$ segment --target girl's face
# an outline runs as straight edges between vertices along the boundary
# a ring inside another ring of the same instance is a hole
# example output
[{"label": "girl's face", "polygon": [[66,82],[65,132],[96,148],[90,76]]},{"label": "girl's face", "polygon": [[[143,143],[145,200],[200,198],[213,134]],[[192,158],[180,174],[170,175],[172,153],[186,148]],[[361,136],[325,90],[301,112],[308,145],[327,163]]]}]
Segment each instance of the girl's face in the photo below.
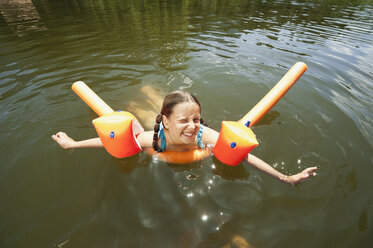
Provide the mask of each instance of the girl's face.
[{"label": "girl's face", "polygon": [[172,144],[195,144],[196,136],[200,128],[200,108],[197,103],[193,102],[184,102],[176,105],[173,109],[172,113],[169,117],[163,116],[163,125],[168,131],[170,142]]}]

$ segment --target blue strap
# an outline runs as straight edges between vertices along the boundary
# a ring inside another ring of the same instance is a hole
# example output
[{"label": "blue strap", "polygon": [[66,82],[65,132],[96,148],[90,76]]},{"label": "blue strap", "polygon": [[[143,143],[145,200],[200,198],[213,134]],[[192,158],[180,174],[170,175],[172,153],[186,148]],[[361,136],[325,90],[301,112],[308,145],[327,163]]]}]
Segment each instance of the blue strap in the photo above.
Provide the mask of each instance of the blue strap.
[{"label": "blue strap", "polygon": [[166,139],[163,126],[161,122],[160,124],[159,137],[161,140],[161,152],[165,151],[166,149]]},{"label": "blue strap", "polygon": [[204,144],[202,142],[203,126],[204,125],[201,125],[199,130],[197,134],[197,143],[200,148],[204,148]]}]

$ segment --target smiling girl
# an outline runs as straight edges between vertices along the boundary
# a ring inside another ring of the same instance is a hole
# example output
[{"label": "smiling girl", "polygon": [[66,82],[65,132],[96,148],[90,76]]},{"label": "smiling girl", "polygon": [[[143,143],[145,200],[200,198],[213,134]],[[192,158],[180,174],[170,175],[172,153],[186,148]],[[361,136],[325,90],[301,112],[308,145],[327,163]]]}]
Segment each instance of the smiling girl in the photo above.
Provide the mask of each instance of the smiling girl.
[{"label": "smiling girl", "polygon": [[[157,115],[154,131],[143,131],[142,127],[138,124],[136,133],[138,142],[143,149],[153,149],[158,153],[166,151],[182,151],[193,150],[197,148],[212,147],[216,144],[219,134],[218,132],[206,126],[201,117],[201,107],[199,102],[196,97],[185,91],[175,91],[166,96],[163,102],[160,114]],[[289,176],[285,175],[278,171],[262,160],[251,154],[248,154],[245,159],[249,164],[283,182],[295,185],[310,176],[315,176],[316,167],[310,167],[297,174]],[[81,141],[75,141],[63,132],[59,132],[51,137],[64,149],[96,147],[104,147],[99,137]]]}]

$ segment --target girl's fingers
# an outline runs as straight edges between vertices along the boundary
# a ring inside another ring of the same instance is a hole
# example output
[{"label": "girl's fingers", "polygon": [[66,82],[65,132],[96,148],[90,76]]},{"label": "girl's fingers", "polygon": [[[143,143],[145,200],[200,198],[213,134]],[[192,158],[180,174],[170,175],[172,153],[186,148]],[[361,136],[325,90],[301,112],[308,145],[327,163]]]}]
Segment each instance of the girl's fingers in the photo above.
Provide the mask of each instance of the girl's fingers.
[{"label": "girl's fingers", "polygon": [[316,176],[316,174],[317,173],[313,172],[317,170],[317,167],[311,167],[306,169],[305,169],[301,172],[293,176],[292,177],[292,183],[295,185],[308,178],[311,176]]},{"label": "girl's fingers", "polygon": [[67,137],[66,133],[59,131],[61,132],[59,132],[55,135],[54,135],[51,137],[56,136],[58,138]]},{"label": "girl's fingers", "polygon": [[59,131],[61,132],[59,132],[54,135],[52,135],[52,139],[57,142],[59,143],[59,141],[64,139],[68,137],[66,133]]},{"label": "girl's fingers", "polygon": [[307,173],[311,175],[315,175],[317,174],[313,172],[317,170],[317,167],[311,167],[309,168],[308,168],[304,171]]},{"label": "girl's fingers", "polygon": [[310,176],[314,176],[318,175],[313,171],[316,171],[317,169],[317,167],[312,167],[308,168],[304,170],[304,178],[308,178]]}]

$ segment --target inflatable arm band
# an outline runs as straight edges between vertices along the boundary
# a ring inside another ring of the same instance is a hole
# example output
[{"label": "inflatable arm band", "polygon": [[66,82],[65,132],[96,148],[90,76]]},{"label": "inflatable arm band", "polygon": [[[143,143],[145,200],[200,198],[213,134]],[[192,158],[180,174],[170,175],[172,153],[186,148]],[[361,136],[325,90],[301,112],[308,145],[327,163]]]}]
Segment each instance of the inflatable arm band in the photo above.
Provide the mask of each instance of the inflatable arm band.
[{"label": "inflatable arm band", "polygon": [[217,142],[213,150],[214,155],[222,162],[228,165],[238,165],[247,155],[252,149],[258,145],[258,143],[254,134],[251,129],[239,122],[233,121],[223,121]]},{"label": "inflatable arm band", "polygon": [[258,143],[254,134],[249,127],[253,125],[265,115],[282,97],[295,83],[300,78],[307,68],[306,64],[299,62],[294,65],[274,87],[265,95],[261,101],[240,120],[237,122],[227,122],[223,121],[217,142],[213,150],[214,155],[222,162],[228,165],[238,165],[247,155],[252,149],[258,145]]},{"label": "inflatable arm band", "polygon": [[106,150],[114,157],[121,158],[131,156],[142,150],[135,136],[143,130],[135,116],[128,112],[123,111],[119,112],[115,112],[81,80],[73,84],[72,88],[76,94],[90,106],[100,117],[92,121],[95,128]]}]

